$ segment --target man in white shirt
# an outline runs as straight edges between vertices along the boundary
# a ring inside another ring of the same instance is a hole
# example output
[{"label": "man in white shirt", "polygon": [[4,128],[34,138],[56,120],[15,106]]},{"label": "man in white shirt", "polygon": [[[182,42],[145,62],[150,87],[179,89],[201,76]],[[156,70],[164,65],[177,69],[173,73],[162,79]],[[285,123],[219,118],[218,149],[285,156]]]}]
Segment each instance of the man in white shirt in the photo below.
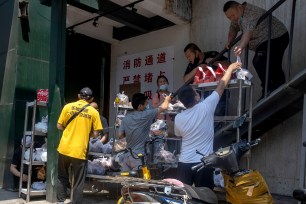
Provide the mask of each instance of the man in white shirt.
[{"label": "man in white shirt", "polygon": [[191,185],[213,188],[213,169],[203,168],[203,170],[192,172],[191,167],[201,162],[202,155],[196,154],[196,149],[203,154],[207,155],[213,152],[214,128],[214,112],[221,96],[230,79],[233,72],[237,69],[241,67],[241,63],[235,63],[231,64],[218,84],[215,90],[204,100],[200,102],[200,98],[197,92],[189,85],[182,88],[178,95],[179,100],[183,103],[187,110],[180,113],[175,117],[175,135],[182,137],[182,146],[179,159],[177,176],[179,180],[186,184]]}]

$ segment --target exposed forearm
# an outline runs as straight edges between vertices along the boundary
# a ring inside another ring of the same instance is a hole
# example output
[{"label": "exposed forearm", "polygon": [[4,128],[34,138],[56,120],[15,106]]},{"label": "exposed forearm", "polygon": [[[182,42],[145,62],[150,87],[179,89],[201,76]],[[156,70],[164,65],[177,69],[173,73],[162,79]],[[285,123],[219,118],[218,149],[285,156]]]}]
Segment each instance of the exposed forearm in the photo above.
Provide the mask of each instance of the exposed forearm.
[{"label": "exposed forearm", "polygon": [[99,134],[100,131],[98,130],[94,130],[92,136],[94,137],[92,138],[97,138]]},{"label": "exposed forearm", "polygon": [[108,133],[105,133],[102,137],[100,141],[104,144],[108,142]]},{"label": "exposed forearm", "polygon": [[20,177],[20,170],[19,172],[16,168],[16,165],[12,165],[11,163],[10,170],[10,171],[14,176],[19,177]]},{"label": "exposed forearm", "polygon": [[[21,172],[17,170],[16,165],[11,164],[10,168],[10,172],[15,176],[17,177],[21,177]],[[23,182],[27,182],[28,179],[28,175],[24,174],[22,176],[22,180]]]},{"label": "exposed forearm", "polygon": [[57,129],[63,131],[64,129],[63,125],[58,123],[57,124]]},{"label": "exposed forearm", "polygon": [[[160,98],[157,97],[152,100],[152,104],[153,108],[156,108],[160,106],[163,102],[163,98],[160,96]],[[161,96],[161,93],[159,93],[160,94]]]},{"label": "exposed forearm", "polygon": [[232,42],[236,37],[238,32],[234,31],[229,31],[228,36],[228,44]]},{"label": "exposed forearm", "polygon": [[195,68],[190,72],[183,77],[184,83],[185,83],[190,79],[194,77],[196,73],[198,68],[197,67]]},{"label": "exposed forearm", "polygon": [[160,113],[166,110],[167,110],[168,107],[171,100],[171,97],[169,96],[167,96],[163,102],[159,107],[158,109],[158,113]]},{"label": "exposed forearm", "polygon": [[251,32],[247,32],[243,34],[239,44],[239,46],[242,50],[245,49],[245,46],[246,48],[251,38]]}]

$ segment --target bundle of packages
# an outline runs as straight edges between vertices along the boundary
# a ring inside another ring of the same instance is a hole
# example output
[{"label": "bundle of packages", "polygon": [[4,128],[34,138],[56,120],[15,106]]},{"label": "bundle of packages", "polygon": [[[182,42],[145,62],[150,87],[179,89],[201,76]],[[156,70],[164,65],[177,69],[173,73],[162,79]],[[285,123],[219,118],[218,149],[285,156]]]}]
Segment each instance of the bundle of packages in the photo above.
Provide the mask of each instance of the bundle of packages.
[{"label": "bundle of packages", "polygon": [[161,120],[157,119],[152,125],[151,123],[150,130],[150,135],[151,137],[156,136],[167,136],[167,126],[165,120]]},{"label": "bundle of packages", "polygon": [[129,103],[129,98],[125,93],[124,95],[124,91],[121,92],[123,93],[118,93],[114,102],[114,106],[116,107],[118,105],[122,107],[129,108],[133,109],[132,108],[132,106],[130,102]]}]

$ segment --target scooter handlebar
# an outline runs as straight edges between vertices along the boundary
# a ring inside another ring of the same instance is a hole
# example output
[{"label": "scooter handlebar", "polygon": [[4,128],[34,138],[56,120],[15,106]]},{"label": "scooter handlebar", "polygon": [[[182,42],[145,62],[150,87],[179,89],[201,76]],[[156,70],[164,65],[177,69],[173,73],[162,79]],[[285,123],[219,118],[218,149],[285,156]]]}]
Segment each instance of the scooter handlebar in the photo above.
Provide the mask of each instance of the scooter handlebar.
[{"label": "scooter handlebar", "polygon": [[252,141],[248,142],[248,145],[251,147],[256,145],[262,140],[259,138],[257,139],[256,139]]}]

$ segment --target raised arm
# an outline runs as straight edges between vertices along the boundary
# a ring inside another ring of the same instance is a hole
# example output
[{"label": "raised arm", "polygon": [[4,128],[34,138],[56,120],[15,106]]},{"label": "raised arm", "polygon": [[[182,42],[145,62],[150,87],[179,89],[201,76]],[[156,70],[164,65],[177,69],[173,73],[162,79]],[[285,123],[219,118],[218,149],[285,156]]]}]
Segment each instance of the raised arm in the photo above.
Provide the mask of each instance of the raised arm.
[{"label": "raised arm", "polygon": [[239,68],[241,67],[241,63],[240,63],[237,62],[233,63],[229,66],[224,75],[219,82],[215,90],[220,96],[222,95],[226,86],[227,86],[233,72]]},{"label": "raised arm", "polygon": [[167,110],[168,106],[171,101],[171,96],[167,96],[166,98],[165,96],[165,99],[161,105],[159,106],[158,110],[158,114],[166,110]]},{"label": "raised arm", "polygon": [[234,48],[235,55],[241,55],[241,53],[243,50],[248,44],[250,40],[252,35],[252,31],[247,32],[243,33],[242,37],[240,41],[239,45]]},{"label": "raised arm", "polygon": [[229,44],[230,46],[230,44],[236,37],[238,33],[237,31],[231,30],[228,32],[228,40],[225,46],[225,48],[230,49]]},{"label": "raised arm", "polygon": [[184,75],[183,80],[185,84],[189,79],[190,79],[194,77],[197,71],[198,67],[195,68],[190,72],[188,74]]}]

